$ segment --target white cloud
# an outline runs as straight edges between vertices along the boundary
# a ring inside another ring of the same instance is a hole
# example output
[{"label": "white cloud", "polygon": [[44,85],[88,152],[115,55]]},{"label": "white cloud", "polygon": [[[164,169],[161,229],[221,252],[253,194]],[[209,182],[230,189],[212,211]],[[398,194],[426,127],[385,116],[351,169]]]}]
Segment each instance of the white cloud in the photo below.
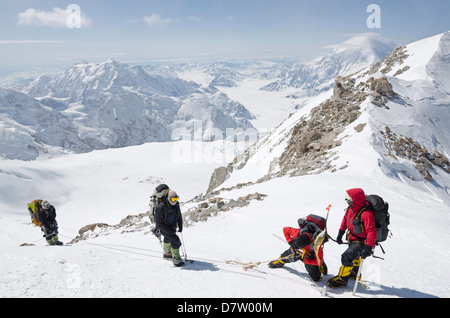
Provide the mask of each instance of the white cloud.
[{"label": "white cloud", "polygon": [[169,18],[162,18],[157,14],[153,13],[149,16],[145,16],[143,19],[146,24],[151,25],[165,25],[170,23],[174,21],[173,20]]},{"label": "white cloud", "polygon": [[349,39],[342,43],[326,45],[325,44],[324,48],[337,50],[349,48],[360,48],[373,46],[374,44],[378,44],[378,45],[382,44],[395,46],[395,43],[393,41],[383,38],[380,34],[376,33],[368,32],[369,33],[346,34],[342,34],[339,36],[346,37],[350,37]]},{"label": "white cloud", "polygon": [[202,22],[202,18],[194,16],[189,16],[187,19],[190,21],[198,22]]},{"label": "white cloud", "polygon": [[40,44],[59,43],[68,43],[68,41],[50,40],[0,40],[0,44]]},{"label": "white cloud", "polygon": [[70,10],[74,9],[69,6],[67,9],[63,9],[56,7],[51,11],[37,10],[33,8],[29,8],[22,12],[18,13],[18,18],[17,25],[22,26],[40,26],[56,28],[68,28],[73,21],[70,20],[75,13],[78,20],[78,26],[83,28],[91,26],[91,21],[81,10],[78,12]]}]

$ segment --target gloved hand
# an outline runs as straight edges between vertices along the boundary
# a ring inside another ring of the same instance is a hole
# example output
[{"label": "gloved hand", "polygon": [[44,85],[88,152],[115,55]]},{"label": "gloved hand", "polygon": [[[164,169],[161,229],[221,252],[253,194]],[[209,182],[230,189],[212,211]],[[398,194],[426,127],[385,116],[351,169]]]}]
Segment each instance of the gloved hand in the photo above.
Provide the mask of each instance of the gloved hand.
[{"label": "gloved hand", "polygon": [[295,241],[296,240],[293,240],[289,242],[288,243],[293,250],[296,250],[297,248]]},{"label": "gloved hand", "polygon": [[339,245],[343,244],[342,238],[345,233],[345,231],[339,230],[339,231],[336,241]]},{"label": "gloved hand", "polygon": [[373,254],[373,250],[371,246],[364,244],[363,246],[361,255],[362,259],[365,259]]}]

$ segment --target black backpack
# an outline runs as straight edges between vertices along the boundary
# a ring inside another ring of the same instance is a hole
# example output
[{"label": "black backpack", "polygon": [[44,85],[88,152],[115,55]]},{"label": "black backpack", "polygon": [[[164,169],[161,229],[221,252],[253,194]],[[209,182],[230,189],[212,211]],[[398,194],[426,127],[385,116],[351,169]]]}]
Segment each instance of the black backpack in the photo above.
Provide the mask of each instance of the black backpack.
[{"label": "black backpack", "polygon": [[377,231],[377,243],[384,242],[387,238],[390,231],[388,227],[390,223],[389,204],[383,200],[380,196],[376,195],[367,195],[366,200],[369,204],[368,208],[374,212],[375,224]]},{"label": "black backpack", "polygon": [[155,189],[151,196],[150,202],[149,205],[150,206],[149,217],[152,223],[155,223],[155,215],[154,215],[157,204],[161,201],[163,197],[167,195],[169,191],[169,187],[165,184],[159,184]]},{"label": "black backpack", "polygon": [[310,214],[305,218],[303,223],[300,229],[299,235],[305,232],[309,233],[312,237],[312,241],[310,244],[310,250],[316,252],[317,252],[320,246],[324,243],[328,241],[324,231],[319,241],[316,240],[319,235],[325,230],[326,226],[326,219],[320,216],[314,214]]}]

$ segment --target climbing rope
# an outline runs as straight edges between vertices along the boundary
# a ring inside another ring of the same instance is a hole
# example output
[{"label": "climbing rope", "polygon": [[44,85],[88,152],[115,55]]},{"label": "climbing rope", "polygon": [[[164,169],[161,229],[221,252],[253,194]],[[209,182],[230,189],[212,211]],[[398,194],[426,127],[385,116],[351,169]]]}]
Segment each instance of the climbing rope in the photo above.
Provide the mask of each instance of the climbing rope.
[{"label": "climbing rope", "polygon": [[[144,256],[161,259],[161,251],[157,251],[145,248],[141,248],[133,246],[122,245],[118,244],[101,244],[89,242],[83,240],[78,242],[86,244],[117,251],[129,253]],[[231,264],[227,261],[216,260],[201,258],[194,258],[190,257],[190,260],[207,262],[219,264]],[[218,269],[235,274],[239,274],[243,275],[250,276],[262,279],[266,278],[259,276],[245,273],[241,273],[221,268]],[[151,255],[144,253],[135,252],[127,250],[125,248],[139,250],[154,253],[159,255]],[[69,239],[71,238],[66,236],[62,235],[59,236],[64,237]]]},{"label": "climbing rope", "polygon": [[255,262],[257,263],[250,262],[246,263],[242,262],[239,260],[228,260],[227,259],[226,264],[233,265],[241,265],[245,272],[246,271],[249,269],[253,269],[253,268],[258,266],[263,263],[268,262],[270,261],[260,262]]},{"label": "climbing rope", "polygon": [[[244,263],[237,259],[238,260],[227,260],[226,263],[232,265],[240,265],[246,272],[248,269],[252,269],[262,264],[267,263],[274,261],[273,259],[264,261],[254,262],[250,262]],[[282,257],[278,258],[277,260],[292,259],[297,256],[303,256],[304,253],[303,250],[295,250],[294,252],[289,255]]]}]

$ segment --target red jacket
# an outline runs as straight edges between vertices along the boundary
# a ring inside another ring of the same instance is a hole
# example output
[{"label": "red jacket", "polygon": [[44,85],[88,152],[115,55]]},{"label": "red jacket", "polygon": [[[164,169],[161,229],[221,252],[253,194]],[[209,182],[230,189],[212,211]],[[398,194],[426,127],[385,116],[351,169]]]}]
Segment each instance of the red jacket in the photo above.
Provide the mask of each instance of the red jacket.
[{"label": "red jacket", "polygon": [[[311,250],[310,244],[309,244],[305,246],[304,250],[307,252],[304,258],[303,257],[303,262],[306,264],[318,266],[317,260],[314,253],[314,250]],[[284,227],[283,229],[283,233],[288,243],[292,241],[297,239],[299,235],[300,229],[296,228],[288,227]],[[322,264],[323,260],[323,252],[322,245],[319,249],[318,256],[320,261],[320,265]],[[313,237],[308,233],[305,232],[301,234],[303,235],[307,235],[310,239],[310,243],[313,241]]]},{"label": "red jacket", "polygon": [[[352,241],[362,240],[366,242],[364,243],[374,248],[377,237],[377,231],[375,226],[375,222],[374,215],[372,211],[367,209],[368,204],[365,199],[365,194],[363,190],[359,188],[347,190],[348,195],[352,198],[353,202],[352,206],[347,208],[346,212],[342,221],[340,228],[341,231],[349,230],[349,240]],[[363,232],[357,236],[354,232],[353,225],[353,221],[363,207],[366,207],[366,210],[362,212],[360,218],[363,224]]]}]

